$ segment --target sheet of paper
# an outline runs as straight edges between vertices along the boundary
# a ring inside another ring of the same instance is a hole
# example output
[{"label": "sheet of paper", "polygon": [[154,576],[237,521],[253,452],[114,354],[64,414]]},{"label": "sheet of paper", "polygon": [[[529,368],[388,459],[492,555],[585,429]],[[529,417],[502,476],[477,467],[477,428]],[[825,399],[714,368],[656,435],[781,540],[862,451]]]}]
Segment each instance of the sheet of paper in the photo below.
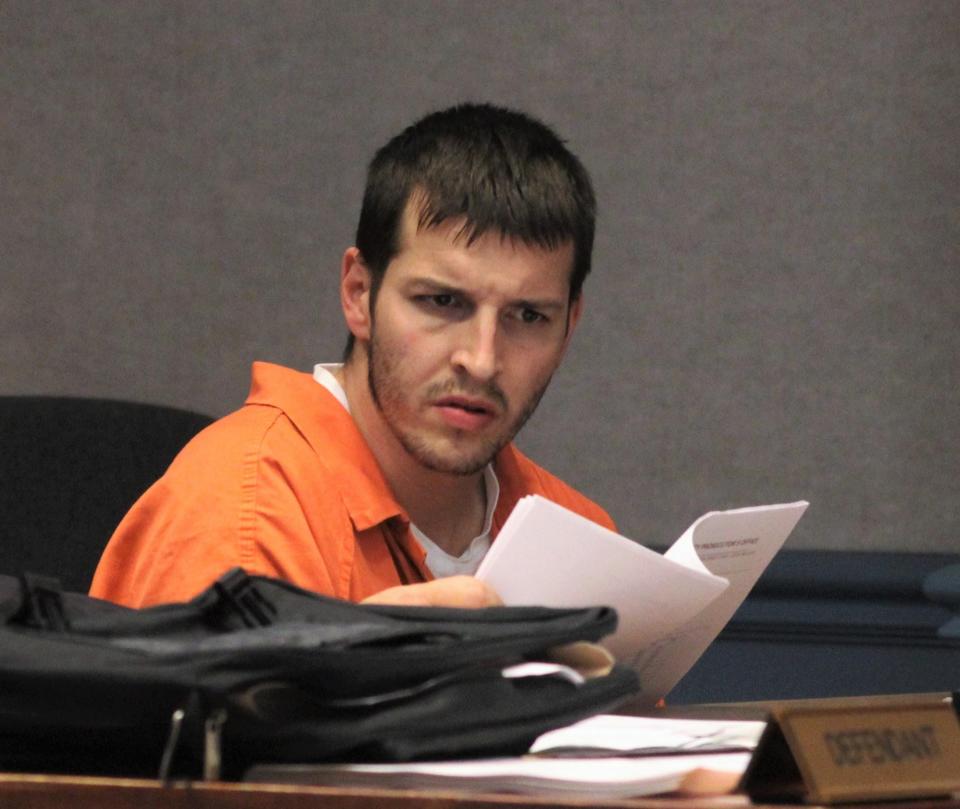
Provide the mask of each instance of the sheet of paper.
[{"label": "sheet of paper", "polygon": [[723,628],[809,505],[801,502],[709,513],[698,519],[663,556],[538,496],[523,497],[509,517],[476,575],[493,586],[508,605],[585,606],[604,604],[616,608],[621,622],[615,634],[602,641],[619,660],[633,666],[641,679],[641,700],[651,704],[668,693]]},{"label": "sheet of paper", "polygon": [[755,748],[766,725],[764,721],[682,719],[657,717],[644,717],[604,714],[588,718],[572,725],[545,733],[534,742],[530,749],[532,753],[548,754],[552,751],[606,751],[610,755],[624,754],[641,755],[652,752],[662,753],[672,750],[677,753],[697,750],[704,752],[714,749],[742,748],[746,752]]},{"label": "sheet of paper", "polygon": [[728,622],[787,538],[808,506],[807,501],[708,513],[697,520],[663,556],[686,566],[697,565],[728,581],[729,587],[697,615],[678,624],[675,630],[667,633],[656,643],[636,650],[631,662],[640,677],[645,692],[667,694],[693,665]]},{"label": "sheet of paper", "polygon": [[693,618],[727,588],[726,579],[672,561],[540,496],[522,497],[475,575],[493,586],[508,605],[539,605],[563,607],[606,605],[616,607],[619,617],[618,631],[603,642],[617,658],[627,660],[677,625]]}]

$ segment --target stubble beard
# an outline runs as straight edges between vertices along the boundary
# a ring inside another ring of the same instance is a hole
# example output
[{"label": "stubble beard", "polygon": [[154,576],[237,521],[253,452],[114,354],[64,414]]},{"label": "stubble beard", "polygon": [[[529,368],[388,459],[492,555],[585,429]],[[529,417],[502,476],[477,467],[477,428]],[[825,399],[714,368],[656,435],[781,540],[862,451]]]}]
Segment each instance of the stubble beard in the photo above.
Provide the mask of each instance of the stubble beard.
[{"label": "stubble beard", "polygon": [[[411,393],[396,376],[397,362],[388,350],[381,349],[373,329],[368,344],[367,378],[371,398],[391,432],[406,452],[424,467],[436,472],[460,476],[474,475],[484,469],[513,438],[533,414],[549,384],[551,377],[529,397],[517,418],[498,434],[485,440],[468,456],[455,452],[445,452],[426,436],[403,427],[402,414],[407,408],[405,394]],[[442,396],[456,393],[475,394],[476,390],[461,384],[454,378],[445,382],[432,385],[425,391],[424,400],[428,401]],[[507,398],[494,384],[482,386],[481,395],[498,403],[504,413],[507,408]]]}]

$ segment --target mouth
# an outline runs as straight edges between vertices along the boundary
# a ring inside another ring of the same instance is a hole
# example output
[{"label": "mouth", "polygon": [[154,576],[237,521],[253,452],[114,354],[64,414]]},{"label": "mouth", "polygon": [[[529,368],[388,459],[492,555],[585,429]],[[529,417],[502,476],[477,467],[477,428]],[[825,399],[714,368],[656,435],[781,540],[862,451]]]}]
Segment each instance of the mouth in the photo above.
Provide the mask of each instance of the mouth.
[{"label": "mouth", "polygon": [[433,403],[447,423],[458,429],[472,431],[481,429],[491,422],[497,415],[497,408],[485,400],[461,396],[447,396],[439,399]]},{"label": "mouth", "polygon": [[447,396],[436,400],[435,405],[441,407],[449,407],[463,410],[469,413],[486,414],[495,415],[495,407],[484,400],[461,396]]}]

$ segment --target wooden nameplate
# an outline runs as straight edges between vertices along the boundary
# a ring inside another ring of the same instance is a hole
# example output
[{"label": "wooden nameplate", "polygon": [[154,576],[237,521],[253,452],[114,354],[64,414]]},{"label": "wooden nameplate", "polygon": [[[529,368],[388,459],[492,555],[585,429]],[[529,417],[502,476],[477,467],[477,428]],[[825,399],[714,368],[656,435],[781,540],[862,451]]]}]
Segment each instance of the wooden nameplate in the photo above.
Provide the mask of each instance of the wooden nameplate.
[{"label": "wooden nameplate", "polygon": [[944,796],[960,791],[960,725],[951,699],[944,695],[905,695],[897,697],[886,697],[796,701],[771,705],[770,720],[739,787],[756,802],[828,803]]}]

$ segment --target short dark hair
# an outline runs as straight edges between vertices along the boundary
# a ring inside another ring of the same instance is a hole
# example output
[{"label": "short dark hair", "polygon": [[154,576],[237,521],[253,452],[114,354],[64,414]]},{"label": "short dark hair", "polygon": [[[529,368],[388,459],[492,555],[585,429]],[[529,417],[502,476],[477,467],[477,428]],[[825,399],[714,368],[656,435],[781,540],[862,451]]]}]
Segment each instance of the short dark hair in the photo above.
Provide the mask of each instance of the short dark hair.
[{"label": "short dark hair", "polygon": [[[396,255],[403,212],[414,193],[423,196],[418,227],[432,227],[450,219],[465,218],[463,234],[468,244],[490,230],[526,244],[552,249],[572,241],[574,255],[570,286],[570,301],[578,297],[590,268],[596,216],[595,196],[587,170],[548,126],[523,113],[487,104],[463,104],[427,115],[393,138],[377,152],[370,163],[355,244],[372,275],[371,307],[390,260]],[[354,342],[351,334],[345,353],[349,357]]]}]

